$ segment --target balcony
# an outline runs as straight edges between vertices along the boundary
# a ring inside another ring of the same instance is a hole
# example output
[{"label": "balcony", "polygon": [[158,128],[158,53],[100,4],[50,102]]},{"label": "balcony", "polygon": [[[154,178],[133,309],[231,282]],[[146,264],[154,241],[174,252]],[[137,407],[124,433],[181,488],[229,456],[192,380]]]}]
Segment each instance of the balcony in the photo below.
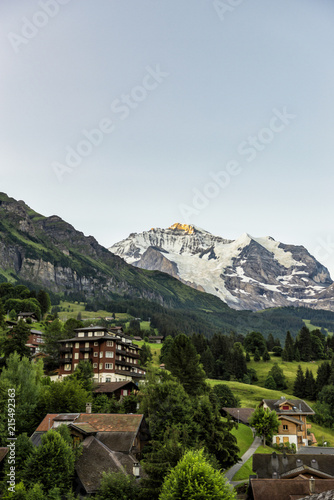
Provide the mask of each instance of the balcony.
[{"label": "balcony", "polygon": [[92,347],[82,347],[84,348],[79,348],[79,351],[83,353],[90,353],[94,350],[93,349]]},{"label": "balcony", "polygon": [[71,364],[72,362],[72,356],[69,358],[61,358],[59,361],[60,364]]},{"label": "balcony", "polygon": [[72,352],[72,347],[68,347],[62,346],[60,348],[60,352]]}]

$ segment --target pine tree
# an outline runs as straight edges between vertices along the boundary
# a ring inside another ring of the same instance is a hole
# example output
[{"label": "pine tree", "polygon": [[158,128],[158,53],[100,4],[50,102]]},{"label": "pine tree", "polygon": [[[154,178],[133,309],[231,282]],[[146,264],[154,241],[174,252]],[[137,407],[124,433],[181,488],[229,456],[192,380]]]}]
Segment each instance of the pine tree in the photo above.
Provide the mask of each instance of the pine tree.
[{"label": "pine tree", "polygon": [[312,400],[312,401],[316,399],[316,384],[312,371],[308,370],[307,368],[305,375],[305,397],[310,400]]},{"label": "pine tree", "polygon": [[331,374],[331,367],[329,362],[323,362],[318,368],[317,373],[316,384],[317,392],[319,393],[322,389],[323,387],[329,383],[329,381]]},{"label": "pine tree", "polygon": [[266,349],[263,354],[262,358],[264,362],[269,361],[270,361],[271,358],[270,357],[268,350]]},{"label": "pine tree", "polygon": [[197,353],[195,348],[190,338],[183,334],[179,334],[173,341],[168,355],[165,360],[166,368],[181,382],[188,394],[195,395],[204,391],[205,387],[205,380],[206,376],[202,366],[200,363],[200,357]]},{"label": "pine tree", "polygon": [[294,342],[290,333],[290,331],[287,331],[284,348],[284,350],[286,353],[286,361],[288,361],[290,362],[294,360]]},{"label": "pine tree", "polygon": [[293,393],[296,397],[301,398],[305,397],[305,379],[303,371],[300,365],[298,365],[298,368],[296,376],[294,383]]},{"label": "pine tree", "polygon": [[275,345],[275,341],[273,336],[272,333],[269,333],[266,343],[267,345],[267,350],[271,352],[273,349]]},{"label": "pine tree", "polygon": [[276,384],[272,376],[270,375],[268,375],[265,381],[264,386],[265,388],[273,390],[276,390],[277,388]]},{"label": "pine tree", "polygon": [[254,360],[255,362],[259,362],[261,360],[260,353],[258,348],[256,348],[254,354]]},{"label": "pine tree", "polygon": [[311,360],[312,354],[312,346],[311,335],[309,330],[305,325],[300,331],[297,338],[297,343],[296,347],[298,347],[300,354],[301,361],[305,361],[307,362]]}]

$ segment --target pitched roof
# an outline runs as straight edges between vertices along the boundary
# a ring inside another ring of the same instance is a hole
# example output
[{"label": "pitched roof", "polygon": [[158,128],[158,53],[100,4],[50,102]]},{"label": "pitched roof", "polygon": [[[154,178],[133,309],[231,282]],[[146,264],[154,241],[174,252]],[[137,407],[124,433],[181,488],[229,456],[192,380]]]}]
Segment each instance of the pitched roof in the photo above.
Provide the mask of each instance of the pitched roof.
[{"label": "pitched roof", "polygon": [[138,430],[143,418],[143,414],[88,414],[82,413],[75,421],[75,425],[83,423],[87,423],[91,425],[96,431],[101,432],[135,432]]},{"label": "pitched roof", "polygon": [[122,381],[118,382],[109,382],[99,383],[94,390],[95,393],[112,393],[129,385],[130,383],[131,387],[131,388],[138,389],[138,387],[131,381]]},{"label": "pitched roof", "polygon": [[131,432],[99,432],[96,436],[97,440],[98,439],[110,449],[116,452],[130,453],[133,447],[134,443],[137,434],[136,430]]},{"label": "pitched roof", "polygon": [[78,476],[87,493],[94,493],[99,487],[103,472],[113,472],[122,471],[128,474],[132,473],[133,464],[136,460],[130,455],[116,452],[111,450],[94,436],[90,436],[83,441],[83,452],[77,461],[75,467]]},{"label": "pitched roof", "polygon": [[[300,414],[300,413],[313,415],[314,411],[310,407],[305,401],[297,399],[291,399],[287,400],[287,399],[282,397],[280,400],[268,399],[263,399],[263,403],[266,403],[270,410],[274,410],[280,413],[287,413]],[[284,402],[289,403],[291,406],[297,409],[285,410],[279,409],[279,405],[283,404]]]},{"label": "pitched roof", "polygon": [[57,417],[58,414],[47,414],[39,425],[35,431],[36,432],[47,432],[52,426],[54,418]]},{"label": "pitched roof", "polygon": [[318,471],[334,477],[334,456],[324,455],[299,454],[278,454],[274,453],[270,455],[266,454],[253,454],[253,471],[257,474],[258,478],[272,478],[273,473],[276,472],[282,477],[285,475],[302,467],[301,471],[306,471],[306,469],[310,469]]},{"label": "pitched roof", "polygon": [[320,446],[313,447],[307,446],[303,446],[298,450],[297,454],[306,454],[323,455],[321,454],[328,455],[334,455],[334,447],[318,447]]},{"label": "pitched roof", "polygon": [[238,418],[240,422],[245,424],[248,425],[249,421],[250,418],[254,411],[255,411],[254,408],[232,408],[224,407],[223,410],[227,413],[232,416],[233,419],[238,420]]},{"label": "pitched roof", "polygon": [[[297,500],[305,497],[309,500],[310,489],[309,488],[309,480],[303,479],[298,480],[284,479],[252,479],[250,480],[254,500]],[[318,494],[330,490],[334,488],[334,480],[330,479],[315,479],[315,493]]]}]

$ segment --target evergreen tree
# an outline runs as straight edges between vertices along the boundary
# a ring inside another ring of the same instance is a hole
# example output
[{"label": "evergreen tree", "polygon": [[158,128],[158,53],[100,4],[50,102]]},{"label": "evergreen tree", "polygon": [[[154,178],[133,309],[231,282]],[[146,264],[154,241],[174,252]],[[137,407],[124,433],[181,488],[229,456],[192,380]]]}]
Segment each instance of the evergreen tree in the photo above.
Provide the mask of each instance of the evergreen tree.
[{"label": "evergreen tree", "polygon": [[40,305],[41,312],[42,316],[48,312],[51,306],[51,301],[48,293],[43,290],[39,290],[39,291],[37,294],[37,299]]},{"label": "evergreen tree", "polygon": [[245,357],[246,361],[246,362],[250,362],[251,361],[250,356],[248,350],[246,353],[246,359]]},{"label": "evergreen tree", "polygon": [[298,335],[297,340],[296,347],[298,347],[300,354],[301,361],[305,361],[307,362],[311,360],[312,356],[312,346],[311,335],[309,330],[305,325],[300,331]]},{"label": "evergreen tree", "polygon": [[2,346],[2,351],[7,359],[12,353],[17,352],[21,358],[25,356],[26,357],[30,358],[30,349],[27,345],[29,340],[30,330],[29,326],[21,319],[13,329],[7,330],[6,335],[3,341]]},{"label": "evergreen tree", "polygon": [[293,393],[296,397],[301,398],[305,397],[305,379],[303,371],[300,365],[298,365],[298,367],[295,381],[294,382]]},{"label": "evergreen tree", "polygon": [[307,368],[305,375],[305,397],[310,400],[312,400],[312,401],[316,399],[316,382],[313,375],[312,371],[308,370]]},{"label": "evergreen tree", "polygon": [[208,346],[207,348],[201,356],[201,360],[203,365],[203,367],[208,378],[210,378],[214,376],[215,361],[212,353],[210,348]]},{"label": "evergreen tree", "polygon": [[173,337],[170,335],[168,335],[164,340],[163,344],[161,348],[159,360],[160,360],[160,363],[165,363],[166,359],[167,358],[173,343]]},{"label": "evergreen tree", "polygon": [[287,331],[286,338],[285,337],[284,351],[282,352],[285,352],[286,359],[283,360],[291,362],[294,360],[294,350],[295,350],[294,346],[294,342],[291,335],[290,331]]},{"label": "evergreen tree", "polygon": [[201,393],[205,388],[205,373],[201,364],[200,363],[200,356],[196,353],[196,349],[192,343],[190,338],[183,334],[180,334],[174,338],[169,354],[165,361],[166,367],[181,383],[184,387],[187,393],[191,395],[195,395]]},{"label": "evergreen tree", "polygon": [[269,361],[271,359],[269,353],[267,349],[266,349],[263,354],[262,358],[264,362]]},{"label": "evergreen tree", "polygon": [[214,394],[217,399],[217,404],[220,411],[225,407],[229,407],[233,408],[240,407],[240,402],[237,397],[236,397],[228,386],[224,384],[216,384],[212,389],[213,394]]},{"label": "evergreen tree", "polygon": [[272,333],[269,333],[267,340],[266,339],[267,350],[271,352],[273,349],[275,345],[275,341],[273,336]]},{"label": "evergreen tree", "polygon": [[64,336],[62,324],[58,318],[53,321],[47,325],[44,335],[44,344],[42,345],[42,349],[45,354],[47,354],[47,357],[45,361],[46,365],[49,370],[57,369],[59,367],[60,351],[60,345],[59,341],[68,338],[66,335],[67,333],[66,331]]},{"label": "evergreen tree", "polygon": [[273,367],[271,369],[268,374],[270,377],[270,374],[273,378],[275,382],[278,391],[279,390],[283,390],[287,388],[287,383],[286,378],[284,375],[282,368],[279,367],[277,363],[274,363]]},{"label": "evergreen tree", "polygon": [[140,353],[140,364],[142,367],[146,367],[148,364],[152,362],[153,357],[150,346],[145,341],[141,348]]},{"label": "evergreen tree", "polygon": [[255,362],[259,362],[261,359],[259,349],[256,347],[254,354],[254,360]]},{"label": "evergreen tree", "polygon": [[296,362],[300,362],[301,358],[300,360],[300,353],[298,347],[296,347],[295,352],[295,360]]},{"label": "evergreen tree", "polygon": [[271,375],[268,375],[265,381],[264,386],[264,387],[268,389],[275,390],[277,389],[275,381]]},{"label": "evergreen tree", "polygon": [[246,376],[247,373],[247,366],[246,361],[241,343],[240,342],[236,342],[233,347],[231,354],[230,364],[232,373],[237,380],[242,380],[245,374]]},{"label": "evergreen tree", "polygon": [[321,363],[318,368],[317,373],[316,384],[317,392],[319,393],[325,385],[327,385],[331,375],[331,368],[330,363],[328,361]]}]

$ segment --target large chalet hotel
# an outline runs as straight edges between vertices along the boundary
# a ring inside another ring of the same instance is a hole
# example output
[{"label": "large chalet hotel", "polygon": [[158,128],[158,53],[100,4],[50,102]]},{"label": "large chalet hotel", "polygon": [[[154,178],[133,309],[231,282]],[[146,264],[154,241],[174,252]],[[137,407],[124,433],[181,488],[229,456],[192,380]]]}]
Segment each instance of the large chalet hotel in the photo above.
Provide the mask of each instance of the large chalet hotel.
[{"label": "large chalet hotel", "polygon": [[106,327],[92,326],[75,329],[76,336],[72,338],[60,341],[61,345],[61,354],[59,375],[64,376],[72,374],[80,361],[89,361],[92,363],[94,375],[94,381],[99,383],[104,382],[133,381],[137,381],[144,377],[146,373],[139,365],[139,346],[132,344],[132,338],[124,334],[121,328],[113,328],[109,331]]}]

